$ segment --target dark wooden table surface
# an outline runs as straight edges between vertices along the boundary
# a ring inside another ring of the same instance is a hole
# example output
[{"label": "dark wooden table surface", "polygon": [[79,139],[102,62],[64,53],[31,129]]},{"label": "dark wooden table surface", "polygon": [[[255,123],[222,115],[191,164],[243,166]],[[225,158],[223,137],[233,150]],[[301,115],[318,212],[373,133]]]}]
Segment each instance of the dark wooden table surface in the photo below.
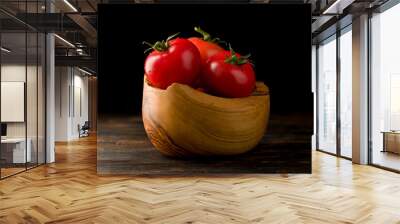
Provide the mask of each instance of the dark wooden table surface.
[{"label": "dark wooden table surface", "polygon": [[113,174],[144,175],[159,175],[163,176],[174,175],[198,175],[252,173],[256,174],[263,173],[311,173],[311,152],[312,114],[291,115],[271,115],[267,132],[258,146],[246,154],[235,156],[215,158],[193,159],[186,160],[182,159],[173,159],[164,156],[154,149],[147,137],[140,116],[100,116],[98,124],[97,167],[98,174],[104,175]]}]

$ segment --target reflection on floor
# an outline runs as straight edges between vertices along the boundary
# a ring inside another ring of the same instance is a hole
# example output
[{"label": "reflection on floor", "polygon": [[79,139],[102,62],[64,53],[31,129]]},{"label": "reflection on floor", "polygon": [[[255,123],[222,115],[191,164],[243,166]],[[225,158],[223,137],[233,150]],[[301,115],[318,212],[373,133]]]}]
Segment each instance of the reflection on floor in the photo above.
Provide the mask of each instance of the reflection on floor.
[{"label": "reflection on floor", "polygon": [[400,171],[400,155],[398,154],[393,153],[389,152],[383,152],[375,150],[373,156],[373,164],[376,164],[381,166],[386,167]]},{"label": "reflection on floor", "polygon": [[1,168],[1,177],[3,178],[17,173],[25,170],[25,167],[21,168]]},{"label": "reflection on floor", "polygon": [[1,175],[0,177],[2,178],[6,178],[7,177],[24,171],[27,169],[29,169],[37,166],[37,164],[35,163],[27,163],[26,165],[24,164],[12,164],[4,165],[3,163],[3,166],[0,171]]},{"label": "reflection on floor", "polygon": [[0,181],[0,223],[234,223],[386,223],[399,223],[400,217],[400,191],[400,175],[373,167],[352,164],[350,161],[318,152],[313,151],[312,174],[291,175],[222,175],[210,177],[142,177],[120,176],[99,176],[96,172],[96,140],[93,136],[65,144],[56,144],[56,163],[42,166]]}]

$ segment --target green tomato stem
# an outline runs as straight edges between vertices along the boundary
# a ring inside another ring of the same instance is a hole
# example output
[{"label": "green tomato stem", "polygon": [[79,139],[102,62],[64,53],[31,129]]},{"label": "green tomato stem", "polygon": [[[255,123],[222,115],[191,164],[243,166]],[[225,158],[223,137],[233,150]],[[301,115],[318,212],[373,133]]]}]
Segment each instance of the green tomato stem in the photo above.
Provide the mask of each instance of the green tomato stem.
[{"label": "green tomato stem", "polygon": [[210,34],[199,27],[194,27],[194,30],[202,35],[203,37],[202,39],[205,41],[213,43],[224,44],[226,44],[226,42],[221,40],[220,38],[216,37],[217,38],[212,38]]},{"label": "green tomato stem", "polygon": [[251,56],[250,54],[243,56],[237,56],[236,53],[231,46],[232,45],[229,45],[230,51],[231,56],[225,59],[225,63],[227,63],[237,65],[242,65],[248,63],[250,63],[249,57]]},{"label": "green tomato stem", "polygon": [[168,50],[170,46],[169,45],[169,41],[177,37],[180,33],[179,32],[170,36],[165,40],[158,41],[153,44],[150,43],[146,41],[144,41],[141,43],[149,46],[150,47],[143,52],[146,53],[151,50],[153,50],[161,52]]},{"label": "green tomato stem", "polygon": [[199,27],[194,27],[194,30],[202,35],[203,35],[203,40],[207,41],[211,41],[211,35],[205,31],[203,30]]}]

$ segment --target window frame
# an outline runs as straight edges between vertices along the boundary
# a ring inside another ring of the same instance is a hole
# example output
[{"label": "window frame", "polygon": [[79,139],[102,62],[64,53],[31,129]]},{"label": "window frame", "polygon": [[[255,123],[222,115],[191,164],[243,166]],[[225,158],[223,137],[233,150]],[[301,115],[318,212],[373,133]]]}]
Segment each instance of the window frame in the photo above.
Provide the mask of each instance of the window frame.
[{"label": "window frame", "polygon": [[[352,158],[342,155],[341,150],[341,132],[340,105],[341,101],[340,92],[341,71],[340,62],[340,41],[341,36],[348,32],[352,32],[352,23],[350,23],[345,26],[326,38],[320,41],[316,45],[316,52],[315,50],[316,64],[316,108],[316,151],[322,152],[328,154],[341,158],[348,160],[352,160]],[[336,152],[334,153],[328,151],[320,148],[319,137],[320,130],[319,129],[319,120],[320,122],[319,115],[320,110],[319,93],[319,81],[320,77],[319,70],[319,58],[320,58],[318,49],[322,43],[326,43],[331,41],[336,41]]]}]

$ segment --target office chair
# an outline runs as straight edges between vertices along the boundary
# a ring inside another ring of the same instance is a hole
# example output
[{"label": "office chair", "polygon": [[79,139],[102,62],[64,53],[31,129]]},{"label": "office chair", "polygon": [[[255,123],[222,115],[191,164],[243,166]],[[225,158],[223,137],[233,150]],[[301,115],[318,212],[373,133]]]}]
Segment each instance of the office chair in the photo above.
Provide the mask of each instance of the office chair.
[{"label": "office chair", "polygon": [[82,125],[84,126],[79,127],[81,126],[78,124],[79,138],[84,137],[90,136],[89,135],[89,130],[90,128],[89,121],[84,121],[86,122]]}]

